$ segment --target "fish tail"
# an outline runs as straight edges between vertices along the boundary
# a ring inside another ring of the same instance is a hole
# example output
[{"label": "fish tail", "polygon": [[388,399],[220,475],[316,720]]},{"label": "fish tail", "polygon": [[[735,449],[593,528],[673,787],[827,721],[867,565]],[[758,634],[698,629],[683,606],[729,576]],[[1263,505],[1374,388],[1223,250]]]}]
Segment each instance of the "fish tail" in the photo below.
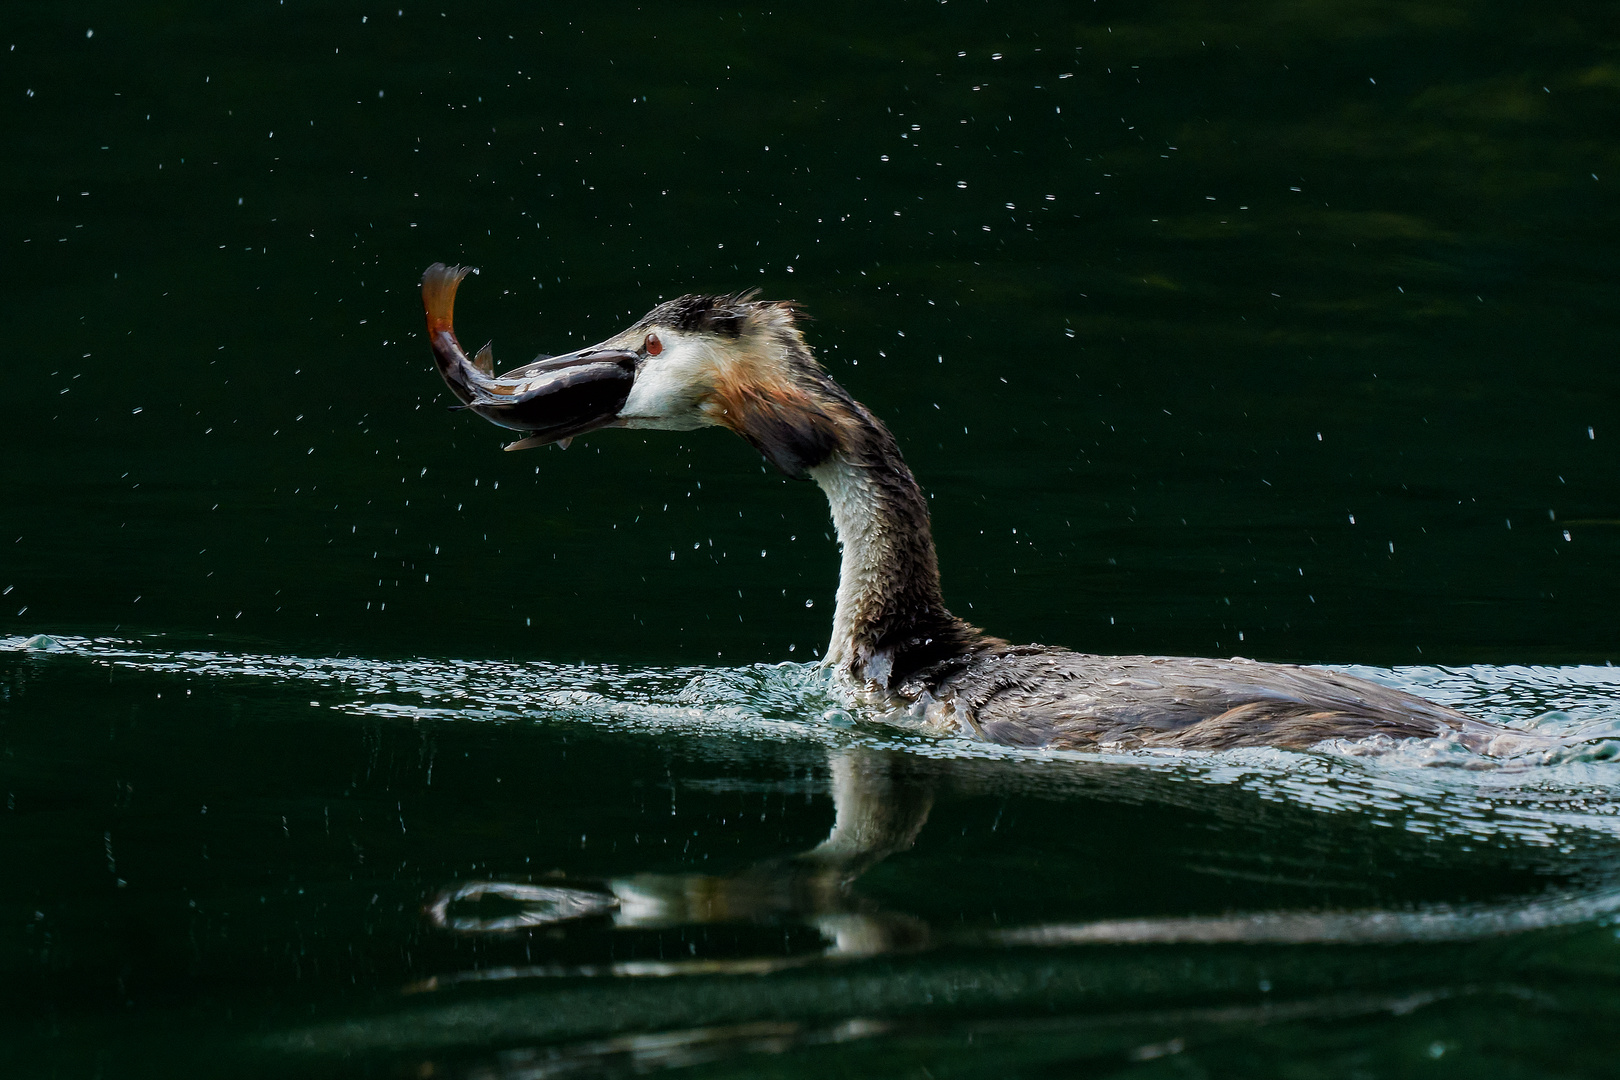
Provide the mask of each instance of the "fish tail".
[{"label": "fish tail", "polygon": [[473,269],[469,267],[447,266],[441,263],[435,263],[426,270],[422,279],[422,297],[430,335],[442,332],[453,334],[453,313],[455,296],[460,283]]},{"label": "fish tail", "polygon": [[456,338],[453,326],[454,299],[460,282],[472,269],[468,267],[455,267],[436,262],[425,271],[421,285],[429,342],[440,372],[452,391],[465,405],[475,399],[475,385],[479,371],[469,360]]}]

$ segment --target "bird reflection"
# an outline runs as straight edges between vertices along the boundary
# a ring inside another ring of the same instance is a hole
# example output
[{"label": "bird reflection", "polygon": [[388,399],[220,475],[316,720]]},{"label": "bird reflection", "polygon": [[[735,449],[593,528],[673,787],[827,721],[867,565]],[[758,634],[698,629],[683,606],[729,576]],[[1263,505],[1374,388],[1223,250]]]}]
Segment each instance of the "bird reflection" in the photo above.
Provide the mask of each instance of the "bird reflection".
[{"label": "bird reflection", "polygon": [[912,847],[926,824],[947,765],[889,751],[850,747],[830,752],[829,775],[836,819],[827,838],[809,850],[764,860],[730,874],[644,872],[601,880],[541,884],[507,881],[467,881],[440,892],[426,907],[432,925],[453,934],[494,935],[592,925],[612,931],[662,931],[724,924],[798,926],[812,931],[815,944],[744,955],[693,955],[676,959],[630,959],[598,964],[533,964],[435,976],[412,987],[425,990],[457,982],[552,976],[766,973],[814,963],[914,952],[950,945],[986,948],[1054,948],[1103,945],[1186,944],[1318,945],[1464,941],[1589,922],[1620,913],[1620,891],[1610,882],[1591,882],[1586,889],[1524,896],[1496,903],[1435,903],[1394,910],[1287,910],[1039,923],[1007,927],[933,926],[915,915],[883,908],[858,890],[859,879],[880,861]]},{"label": "bird reflection", "polygon": [[827,839],[814,848],[791,857],[768,860],[731,875],[641,874],[608,882],[620,905],[614,923],[620,927],[649,929],[704,923],[798,919],[820,930],[833,955],[869,955],[926,945],[927,926],[911,916],[877,911],[853,892],[854,882],[876,863],[913,845],[934,803],[932,778],[917,775],[915,763],[898,754],[848,748],[831,754],[830,769],[836,820]]},{"label": "bird reflection", "polygon": [[[860,957],[927,948],[932,942],[926,922],[910,914],[883,911],[852,888],[859,877],[883,859],[913,846],[934,803],[934,779],[928,763],[902,754],[859,748],[832,751],[829,762],[835,821],[827,838],[811,850],[766,860],[732,874],[640,873],[601,881],[547,885],[502,881],[468,881],[440,892],[426,908],[433,925],[457,934],[503,934],[592,920],[609,922],[615,930],[654,930],[728,923],[797,923],[817,931],[823,947],[807,955],[723,959],[643,960],[566,968],[575,974],[643,974],[768,971],[826,958]],[[533,966],[437,977],[417,986],[421,990],[453,981],[564,973],[563,968]]]}]

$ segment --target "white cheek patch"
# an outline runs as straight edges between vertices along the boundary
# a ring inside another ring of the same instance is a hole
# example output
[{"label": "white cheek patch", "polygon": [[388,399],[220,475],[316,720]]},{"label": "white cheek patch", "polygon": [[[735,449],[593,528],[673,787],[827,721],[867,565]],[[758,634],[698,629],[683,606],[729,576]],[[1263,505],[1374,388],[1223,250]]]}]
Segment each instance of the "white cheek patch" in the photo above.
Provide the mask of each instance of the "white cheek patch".
[{"label": "white cheek patch", "polygon": [[702,374],[710,368],[709,358],[685,343],[678,344],[665,338],[663,354],[655,358],[649,357],[638,371],[630,393],[619,413],[621,426],[634,429],[689,430],[714,424],[699,407],[708,383]]},{"label": "white cheek patch", "polygon": [[620,412],[622,416],[652,418],[668,417],[685,404],[687,388],[683,381],[679,379],[664,365],[648,362],[637,374],[629,395]]}]

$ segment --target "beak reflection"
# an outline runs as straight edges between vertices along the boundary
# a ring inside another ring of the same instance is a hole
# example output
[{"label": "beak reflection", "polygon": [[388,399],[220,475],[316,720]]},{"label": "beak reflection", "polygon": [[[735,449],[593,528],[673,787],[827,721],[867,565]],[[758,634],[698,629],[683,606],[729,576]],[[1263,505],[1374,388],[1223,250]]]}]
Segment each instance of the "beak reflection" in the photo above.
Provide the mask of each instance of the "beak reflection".
[{"label": "beak reflection", "polygon": [[621,903],[615,895],[598,889],[549,886],[503,881],[472,881],[441,892],[427,908],[428,917],[436,927],[458,933],[505,933],[612,914]]}]

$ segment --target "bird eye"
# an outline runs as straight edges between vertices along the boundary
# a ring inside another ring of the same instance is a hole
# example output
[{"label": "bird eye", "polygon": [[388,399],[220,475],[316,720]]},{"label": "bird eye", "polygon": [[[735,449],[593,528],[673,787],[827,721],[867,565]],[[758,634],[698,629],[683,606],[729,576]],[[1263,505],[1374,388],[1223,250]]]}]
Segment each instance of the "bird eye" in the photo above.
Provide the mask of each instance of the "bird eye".
[{"label": "bird eye", "polygon": [[662,351],[663,347],[660,338],[655,334],[649,334],[645,340],[644,345],[644,352],[650,356],[658,356]]}]

